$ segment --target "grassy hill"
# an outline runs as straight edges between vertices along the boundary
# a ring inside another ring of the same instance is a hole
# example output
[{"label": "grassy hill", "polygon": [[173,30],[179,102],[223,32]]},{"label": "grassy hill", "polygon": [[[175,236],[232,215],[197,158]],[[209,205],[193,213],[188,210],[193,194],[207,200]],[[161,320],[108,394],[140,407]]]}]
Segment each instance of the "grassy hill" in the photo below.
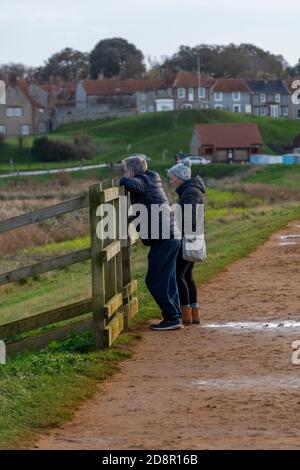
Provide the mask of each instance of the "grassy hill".
[{"label": "grassy hill", "polygon": [[[300,122],[284,119],[275,119],[264,117],[256,117],[248,115],[215,110],[187,110],[162,113],[153,113],[106,121],[98,121],[69,124],[62,127],[50,135],[54,138],[72,141],[77,136],[89,136],[97,146],[98,150],[93,158],[88,162],[118,161],[128,153],[127,146],[131,145],[131,152],[140,152],[148,154],[157,165],[162,162],[164,148],[168,151],[166,157],[167,162],[173,162],[173,155],[181,149],[188,153],[193,127],[197,123],[215,123],[256,122],[260,129],[265,145],[263,151],[267,153],[274,153],[268,145],[273,144],[286,144],[300,132]],[[19,169],[41,167],[41,163],[33,162],[30,153],[33,137],[29,137],[24,140],[24,148],[19,150],[17,139],[8,138],[6,142],[0,149],[0,170],[4,171],[9,169],[9,158],[13,158]],[[55,164],[47,164],[48,167],[59,165]],[[70,167],[70,161],[65,165]]]},{"label": "grassy hill", "polygon": [[89,136],[95,141],[107,146],[103,153],[103,158],[108,157],[113,160],[127,152],[127,145],[131,143],[133,152],[144,152],[151,156],[155,162],[161,161],[163,149],[167,149],[170,159],[180,148],[189,153],[189,148],[193,127],[197,123],[216,123],[253,122],[258,124],[265,144],[264,152],[273,153],[268,144],[280,144],[287,143],[300,132],[300,122],[284,119],[275,119],[263,117],[256,117],[245,114],[240,114],[214,110],[190,110],[164,113],[153,113],[105,122],[78,123],[66,125],[56,132],[57,137],[69,138],[81,133]]}]

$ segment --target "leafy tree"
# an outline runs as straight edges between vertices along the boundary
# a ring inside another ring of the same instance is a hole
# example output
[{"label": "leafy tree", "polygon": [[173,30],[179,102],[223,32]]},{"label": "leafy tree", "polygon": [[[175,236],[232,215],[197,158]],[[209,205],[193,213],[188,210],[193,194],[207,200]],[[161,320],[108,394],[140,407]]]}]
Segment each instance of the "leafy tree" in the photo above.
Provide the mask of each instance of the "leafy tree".
[{"label": "leafy tree", "polygon": [[296,77],[300,76],[300,58],[298,62],[294,67],[289,66],[287,69],[287,71],[290,77]]},{"label": "leafy tree", "polygon": [[207,45],[203,44],[192,48],[188,46],[180,46],[179,50],[171,57],[167,59],[164,65],[175,72],[179,70],[196,71],[198,64],[198,55],[200,58],[200,69],[202,73],[219,77],[233,77],[256,78],[265,73],[271,77],[275,77],[282,78],[287,75],[287,69],[288,65],[283,56],[272,54],[251,44],[242,44],[240,45],[230,44],[226,46],[218,45]]},{"label": "leafy tree", "polygon": [[43,80],[49,80],[50,77],[58,77],[68,81],[78,79],[87,78],[89,74],[89,54],[88,54],[68,47],[52,55],[45,63],[45,65],[37,69],[37,76]]},{"label": "leafy tree", "polygon": [[143,62],[144,58],[143,53],[137,49],[135,45],[130,43],[126,40],[121,38],[114,38],[101,40],[92,51],[90,55],[90,67],[91,77],[95,79],[98,77],[98,74],[103,73],[104,77],[109,78],[120,74],[123,78],[137,78],[143,75],[145,71],[145,66]]}]

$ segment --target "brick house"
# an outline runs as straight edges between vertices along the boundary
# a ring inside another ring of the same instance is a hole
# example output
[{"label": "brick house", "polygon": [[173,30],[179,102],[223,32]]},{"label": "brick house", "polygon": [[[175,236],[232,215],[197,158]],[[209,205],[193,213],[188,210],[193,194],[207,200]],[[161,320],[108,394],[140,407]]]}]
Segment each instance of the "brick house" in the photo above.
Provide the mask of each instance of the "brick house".
[{"label": "brick house", "polygon": [[45,133],[48,129],[49,116],[47,107],[45,105],[38,102],[30,95],[28,86],[25,80],[16,80],[6,83],[6,104],[0,104],[0,133],[10,136],[25,136],[37,133]]},{"label": "brick house", "polygon": [[239,79],[218,79],[214,84],[211,91],[212,105],[212,109],[217,109],[235,112],[251,113],[251,95],[250,90],[246,84],[245,80]]},{"label": "brick house", "polygon": [[231,160],[235,162],[249,161],[250,155],[262,152],[263,141],[259,130],[257,124],[240,123],[238,124],[201,124],[194,127],[190,148],[191,155],[200,155],[211,158],[213,162],[227,162]]},{"label": "brick house", "polygon": [[281,80],[247,80],[247,84],[251,92],[252,113],[256,116],[267,116],[275,118],[284,117],[289,119],[290,109],[290,93],[285,83]]},{"label": "brick house", "polygon": [[174,111],[174,102],[172,85],[173,84],[166,80],[144,80],[142,81],[138,81],[137,87],[137,91],[135,92],[137,113],[155,112],[168,111]]},{"label": "brick house", "polygon": [[214,83],[214,79],[202,77],[196,72],[179,71],[174,81],[173,86],[175,106],[175,109],[197,109],[201,108],[203,109],[211,107],[211,89]]},{"label": "brick house", "polygon": [[49,113],[49,130],[55,129],[59,125],[73,120],[73,117],[76,113],[76,104],[75,99],[76,83],[71,81],[66,82],[64,81],[59,81],[55,83],[51,83],[37,84],[33,83],[29,85],[29,92],[32,97],[47,108]]}]

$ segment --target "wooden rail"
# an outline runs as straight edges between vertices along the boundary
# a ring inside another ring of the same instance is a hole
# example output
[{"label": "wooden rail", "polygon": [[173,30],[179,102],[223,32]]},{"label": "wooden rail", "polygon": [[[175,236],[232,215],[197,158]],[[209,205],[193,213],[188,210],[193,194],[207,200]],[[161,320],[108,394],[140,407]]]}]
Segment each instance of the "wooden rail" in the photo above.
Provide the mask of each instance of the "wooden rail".
[{"label": "wooden rail", "polygon": [[[0,274],[0,286],[32,277],[88,260],[91,260],[92,298],[26,317],[16,321],[2,324],[0,315],[0,339],[8,340],[7,345],[7,352],[11,355],[24,350],[35,351],[45,347],[53,340],[62,340],[71,333],[79,333],[86,330],[92,330],[95,349],[101,349],[111,346],[115,340],[124,329],[128,328],[129,321],[135,316],[138,310],[137,287],[137,282],[132,280],[131,267],[131,246],[135,241],[130,239],[124,240],[106,240],[99,238],[96,232],[97,225],[102,217],[101,204],[108,203],[113,204],[116,211],[117,220],[112,221],[116,234],[120,225],[119,210],[120,196],[127,196],[124,189],[113,185],[104,189],[100,184],[90,186],[88,195],[77,198],[55,205],[41,209],[0,222],[0,233],[6,232],[53,217],[89,207],[91,247],[76,251],[38,263],[8,272]],[[47,331],[39,334],[38,329],[47,327],[52,327]],[[17,337],[30,333],[28,337]]]}]

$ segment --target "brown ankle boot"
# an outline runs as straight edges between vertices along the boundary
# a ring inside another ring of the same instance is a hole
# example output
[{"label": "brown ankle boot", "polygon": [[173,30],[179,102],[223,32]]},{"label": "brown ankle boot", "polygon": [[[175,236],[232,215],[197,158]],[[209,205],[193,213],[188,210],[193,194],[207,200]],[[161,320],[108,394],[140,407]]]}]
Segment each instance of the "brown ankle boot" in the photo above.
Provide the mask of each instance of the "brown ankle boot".
[{"label": "brown ankle boot", "polygon": [[181,307],[181,311],[183,316],[182,318],[183,324],[191,324],[193,323],[192,316],[191,310],[192,311],[191,307]]},{"label": "brown ankle boot", "polygon": [[192,322],[195,324],[200,324],[200,318],[199,307],[193,307],[191,310],[192,318]]}]

